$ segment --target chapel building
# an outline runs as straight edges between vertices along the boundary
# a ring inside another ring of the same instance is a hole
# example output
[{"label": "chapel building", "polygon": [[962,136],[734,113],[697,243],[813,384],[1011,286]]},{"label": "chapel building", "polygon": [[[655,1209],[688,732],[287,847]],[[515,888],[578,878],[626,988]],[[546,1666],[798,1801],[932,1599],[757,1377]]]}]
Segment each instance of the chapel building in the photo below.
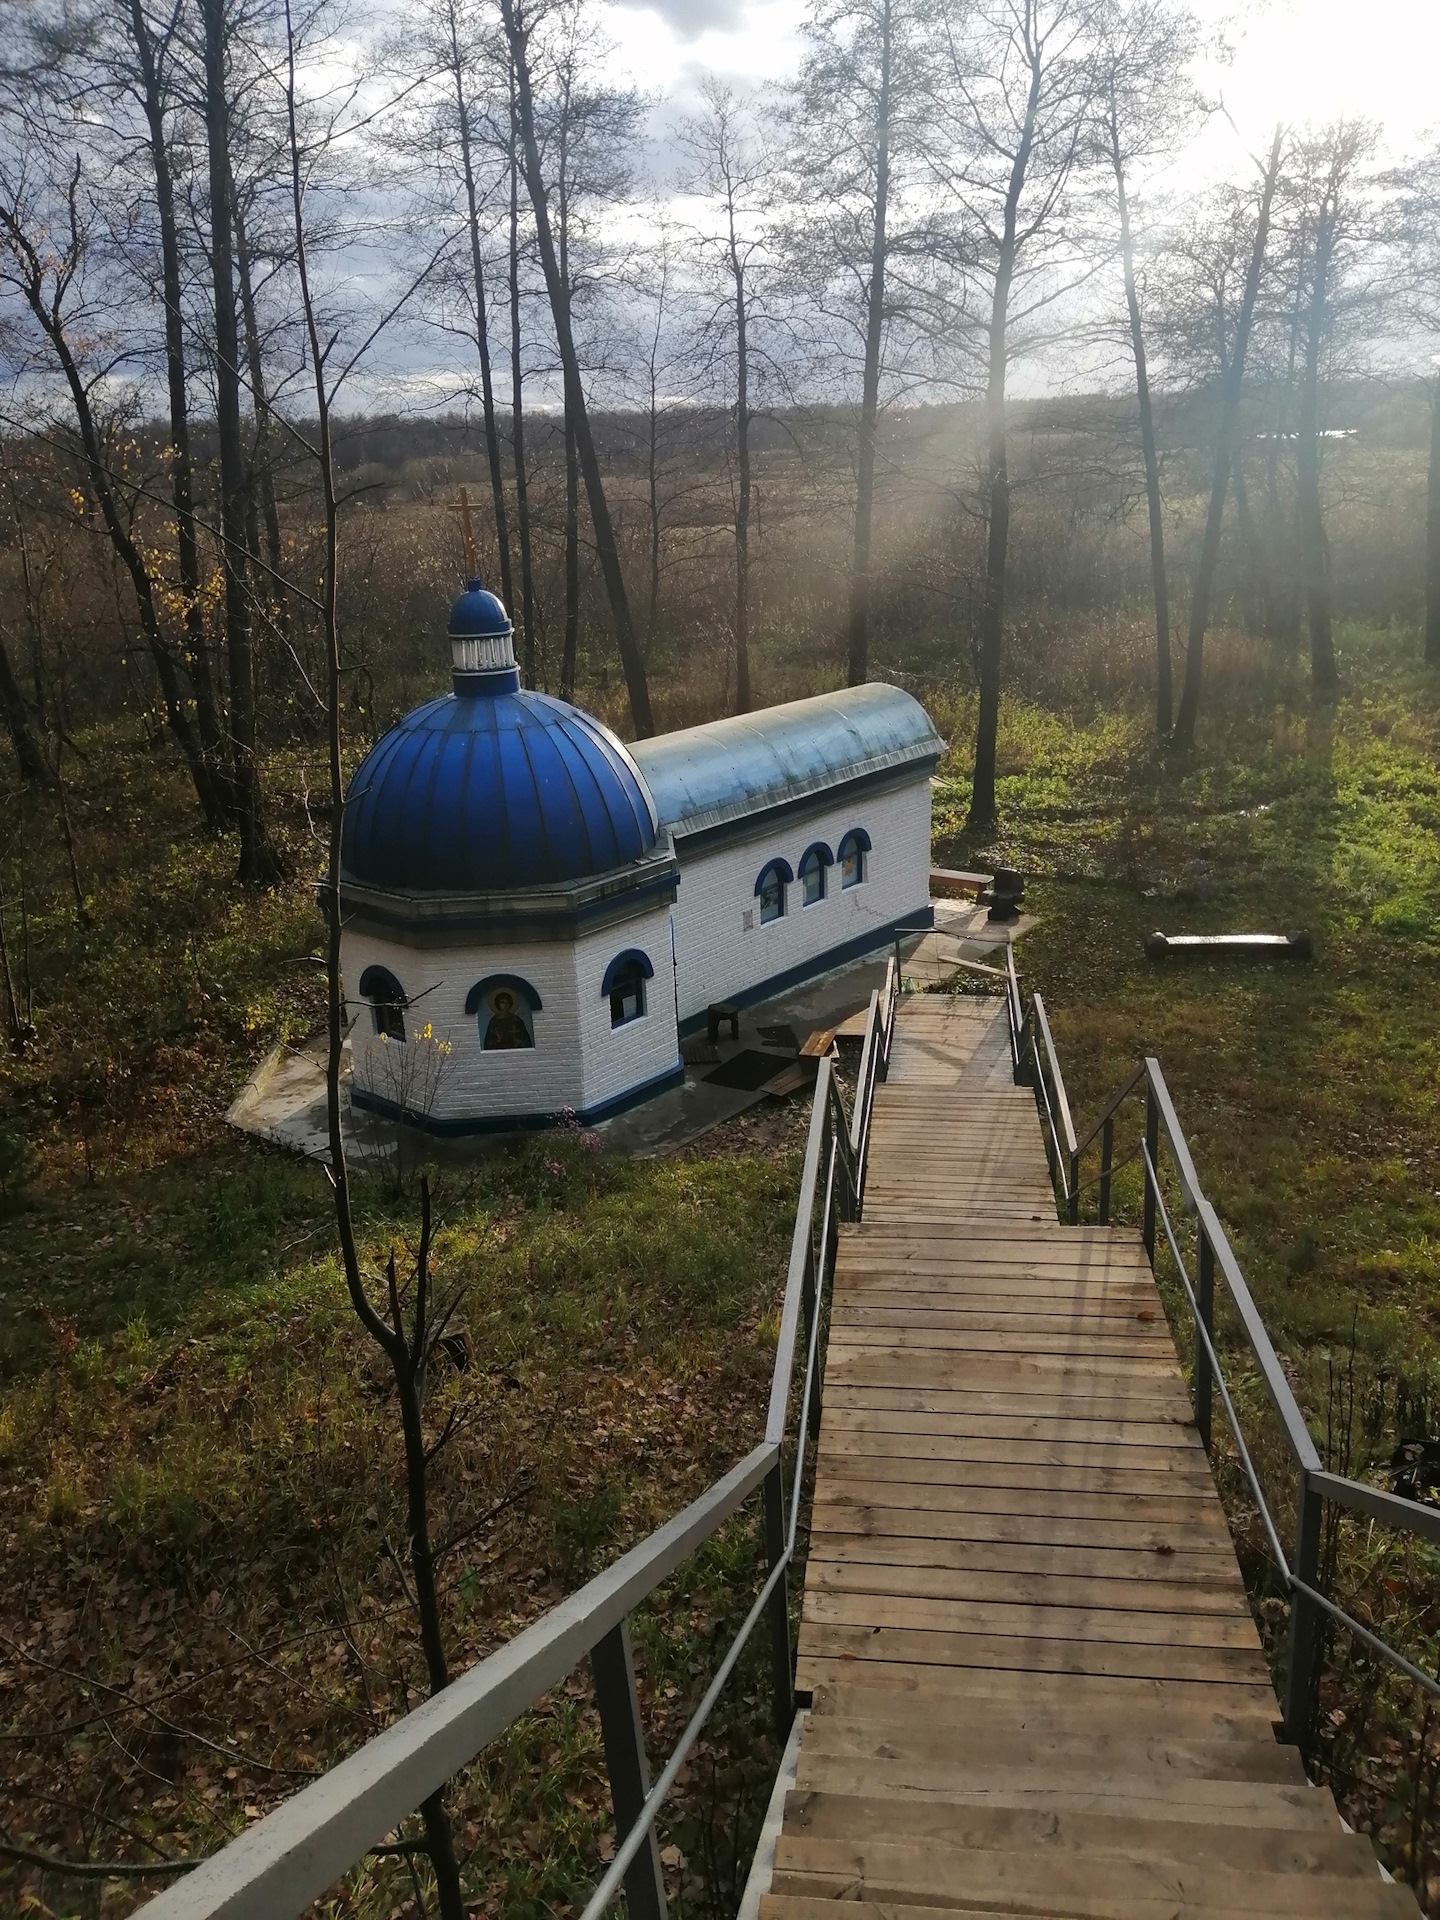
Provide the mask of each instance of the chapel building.
[{"label": "chapel building", "polygon": [[603,1120],[683,1080],[680,1037],[704,1026],[711,1005],[751,1006],[930,924],[930,776],[944,746],[921,705],[897,687],[872,683],[623,745],[599,720],[564,701],[520,687],[509,620],[501,603],[472,579],[450,612],[453,692],[410,713],[376,743],[350,781],[341,856],[342,965],[348,999],[355,1105],[446,1135]]}]

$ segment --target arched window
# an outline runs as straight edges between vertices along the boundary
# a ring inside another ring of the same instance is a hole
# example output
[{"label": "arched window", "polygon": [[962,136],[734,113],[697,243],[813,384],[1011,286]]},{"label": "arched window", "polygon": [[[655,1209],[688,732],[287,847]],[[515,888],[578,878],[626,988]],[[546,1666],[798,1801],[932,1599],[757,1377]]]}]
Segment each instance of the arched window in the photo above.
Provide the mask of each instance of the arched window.
[{"label": "arched window", "polygon": [[403,1042],[406,1038],[405,1013],[407,1001],[403,988],[393,974],[387,969],[377,965],[366,967],[360,978],[359,987],[361,996],[370,1002],[375,1034]]},{"label": "arched window", "polygon": [[786,903],[786,887],[793,879],[793,872],[785,860],[778,858],[769,862],[762,870],[755,883],[755,894],[760,904],[760,920],[762,925],[778,920],[784,916]]},{"label": "arched window", "polygon": [[801,858],[798,871],[803,887],[803,904],[808,907],[823,901],[827,892],[827,870],[833,863],[833,855],[825,843],[813,843]]},{"label": "arched window", "polygon": [[868,833],[861,827],[849,830],[840,842],[838,856],[841,872],[842,890],[862,884],[868,877],[871,842]]},{"label": "arched window", "polygon": [[609,998],[612,1028],[617,1028],[644,1017],[646,1010],[646,981],[653,978],[654,970],[649,958],[641,950],[629,949],[616,956],[608,966],[602,984],[602,993]]},{"label": "arched window", "polygon": [[477,1016],[482,1047],[486,1051],[534,1048],[534,1015],[543,1006],[538,992],[524,978],[498,973],[477,982],[466,997],[466,1014]]}]

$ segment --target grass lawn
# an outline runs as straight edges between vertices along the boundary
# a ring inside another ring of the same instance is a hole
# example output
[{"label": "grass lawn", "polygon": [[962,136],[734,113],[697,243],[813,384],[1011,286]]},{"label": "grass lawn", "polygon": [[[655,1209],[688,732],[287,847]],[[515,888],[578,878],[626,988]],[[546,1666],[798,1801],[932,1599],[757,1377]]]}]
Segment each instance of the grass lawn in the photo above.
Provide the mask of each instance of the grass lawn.
[{"label": "grass lawn", "polygon": [[[200,838],[169,762],[116,732],[95,736],[72,802],[90,929],[80,928],[54,836],[38,815],[28,825],[26,892],[38,1039],[0,1069],[0,1636],[0,1821],[9,1840],[104,1859],[201,1850],[242,1825],[415,1699],[420,1670],[394,1556],[402,1541],[395,1428],[380,1372],[345,1304],[320,1174],[225,1134],[222,1110],[254,1058],[317,1020],[315,770],[297,753],[272,767],[275,820],[294,878],[258,902],[231,890],[232,849]],[[935,798],[936,856],[967,865],[1003,858],[1023,869],[1040,923],[1019,948],[1023,976],[1044,991],[1078,1119],[1092,1115],[1145,1051],[1160,1056],[1197,1160],[1321,1443],[1356,1472],[1382,1465],[1399,1437],[1440,1433],[1440,1155],[1435,1136],[1440,925],[1440,690],[1414,667],[1414,635],[1342,630],[1342,695],[1314,707],[1301,670],[1232,635],[1214,646],[1200,746],[1184,765],[1156,756],[1147,717],[1116,699],[1015,697],[1002,713],[1001,836],[976,845],[962,836],[971,699],[940,682],[925,697],[953,745]],[[465,1291],[466,1364],[434,1383],[435,1418],[458,1402],[465,1424],[439,1479],[443,1526],[477,1529],[446,1567],[447,1626],[456,1665],[489,1650],[707,1484],[760,1433],[805,1115],[739,1123],[666,1160],[627,1164],[574,1137],[534,1140],[448,1179],[440,1274]],[[568,1912],[593,1876],[608,1821],[597,1731],[584,1674],[487,1754],[457,1790],[457,1816],[477,1904],[509,1914]],[[1433,1799],[1440,1747],[1405,1688],[1383,1685],[1340,1644],[1324,1700],[1328,1763],[1345,1806],[1440,1908]],[[761,1647],[677,1798],[665,1856],[680,1912],[730,1913],[772,1767]],[[655,1750],[669,1745],[753,1591],[754,1523],[737,1521],[635,1622]],[[1347,1526],[1333,1544],[1339,1586],[1434,1669],[1438,1557]],[[1142,940],[1153,929],[1309,928],[1312,963],[1152,964]],[[8,1869],[0,1900],[58,1914],[124,1913],[140,1895]],[[1232,1460],[1221,1473],[1266,1634],[1284,1631]],[[415,1200],[362,1188],[367,1265],[415,1231]],[[1237,1352],[1236,1391],[1270,1476],[1280,1469],[1253,1378]],[[356,1886],[356,1910],[390,1913],[411,1891],[393,1862]],[[11,968],[18,966],[15,855],[4,873]],[[1139,1206],[1134,1166],[1116,1181],[1121,1215]]]}]

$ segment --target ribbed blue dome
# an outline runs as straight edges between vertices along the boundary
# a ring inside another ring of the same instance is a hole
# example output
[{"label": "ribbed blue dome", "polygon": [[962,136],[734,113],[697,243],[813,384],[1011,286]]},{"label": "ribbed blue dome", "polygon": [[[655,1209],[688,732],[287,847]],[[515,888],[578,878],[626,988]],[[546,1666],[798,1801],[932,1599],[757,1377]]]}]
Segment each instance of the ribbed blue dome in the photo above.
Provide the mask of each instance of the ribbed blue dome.
[{"label": "ribbed blue dome", "polygon": [[492,593],[484,589],[477,578],[470,578],[464,590],[452,604],[448,630],[450,639],[509,635],[512,631],[512,624],[503,603]]},{"label": "ribbed blue dome", "polygon": [[[413,711],[374,746],[350,782],[343,828],[341,874],[354,882],[407,893],[499,891],[576,880],[610,871],[649,854],[658,836],[654,807],[642,777],[624,746],[597,720],[565,702],[529,690],[470,693],[460,690]],[[467,591],[456,608],[477,597]]]}]

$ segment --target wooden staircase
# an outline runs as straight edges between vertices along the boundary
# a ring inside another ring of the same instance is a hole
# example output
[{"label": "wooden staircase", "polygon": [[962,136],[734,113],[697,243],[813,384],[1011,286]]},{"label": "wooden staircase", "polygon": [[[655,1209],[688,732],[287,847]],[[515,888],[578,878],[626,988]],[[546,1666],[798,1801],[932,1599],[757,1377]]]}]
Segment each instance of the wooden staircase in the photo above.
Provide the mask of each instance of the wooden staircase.
[{"label": "wooden staircase", "polygon": [[1328,1791],[1308,1785],[1297,1752],[1276,1740],[1277,1704],[1165,1317],[1136,1233],[1059,1225],[1032,1094],[1012,1085],[1005,1018],[998,1002],[922,996],[901,1003],[888,1081],[876,1095],[863,1223],[844,1229],[836,1272],[796,1685],[813,1696],[760,1920],[815,1920],[841,1899],[852,1915],[901,1920],[920,1910],[1121,1920],[1240,1920],[1240,1916],[1418,1916],[1412,1894],[1382,1876],[1368,1840],[1345,1829]]}]

